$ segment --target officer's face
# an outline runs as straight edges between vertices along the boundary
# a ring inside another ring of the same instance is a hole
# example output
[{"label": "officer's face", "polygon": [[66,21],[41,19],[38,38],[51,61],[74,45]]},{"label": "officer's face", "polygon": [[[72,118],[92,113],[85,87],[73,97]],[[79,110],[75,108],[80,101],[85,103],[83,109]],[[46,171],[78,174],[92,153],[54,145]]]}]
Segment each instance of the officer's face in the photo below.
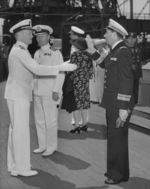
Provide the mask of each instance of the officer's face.
[{"label": "officer's face", "polygon": [[74,34],[75,33],[70,33],[70,39],[74,40],[77,39],[78,39],[78,35]]},{"label": "officer's face", "polygon": [[136,42],[136,38],[130,37],[125,40],[127,45],[130,47],[134,47],[134,46]]},{"label": "officer's face", "polygon": [[36,38],[37,41],[39,46],[42,47],[40,46],[44,46],[49,43],[50,36],[46,33],[42,33],[42,34],[37,35]]},{"label": "officer's face", "polygon": [[32,34],[32,30],[25,30],[21,31],[22,38],[22,42],[23,42],[28,45],[31,44],[32,44],[32,40],[33,36]]},{"label": "officer's face", "polygon": [[106,43],[111,46],[114,44],[114,39],[115,35],[114,37],[115,33],[116,32],[111,31],[113,30],[107,29],[106,28],[106,32],[104,36],[106,40]]}]

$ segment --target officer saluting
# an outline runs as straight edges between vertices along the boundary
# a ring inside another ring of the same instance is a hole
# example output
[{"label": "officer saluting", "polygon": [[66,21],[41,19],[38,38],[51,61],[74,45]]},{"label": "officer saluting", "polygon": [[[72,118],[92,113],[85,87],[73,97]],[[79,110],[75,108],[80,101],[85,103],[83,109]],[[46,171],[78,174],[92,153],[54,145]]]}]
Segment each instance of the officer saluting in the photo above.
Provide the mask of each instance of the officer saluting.
[{"label": "officer saluting", "polygon": [[[132,59],[132,56],[129,50],[125,45],[124,40],[123,42],[123,37],[128,35],[127,31],[118,23],[110,18],[109,24],[106,30],[105,36],[106,42],[111,48],[111,52],[107,55],[104,61],[101,65],[105,68],[104,91],[101,106],[106,109],[107,133],[107,171],[105,175],[107,177],[106,184],[117,184],[120,182],[128,181],[129,177],[129,167],[128,144],[128,132],[129,122],[131,115],[129,112],[129,108],[131,112],[134,106],[133,93],[132,95],[133,87]],[[91,56],[98,64],[101,56],[96,52],[92,46],[91,39],[88,35],[87,38],[88,45],[92,55]],[[117,124],[119,119],[121,120],[121,124]]]},{"label": "officer saluting", "polygon": [[5,94],[5,99],[7,99],[7,103],[9,111],[10,117],[10,121],[8,141],[8,146],[7,161],[8,171],[11,172],[11,175],[16,176],[20,175],[25,176],[32,176],[37,174],[37,171],[31,170],[30,157],[30,142],[29,123],[29,119],[30,101],[32,101],[33,76],[33,74],[40,75],[58,75],[60,71],[72,71],[77,68],[75,65],[71,65],[67,63],[61,65],[55,66],[45,66],[37,64],[35,60],[31,58],[31,56],[27,49],[28,45],[32,43],[32,28],[31,19],[26,20],[22,21],[15,25],[10,29],[10,33],[13,33],[15,37],[17,42],[12,48],[10,52],[8,60],[9,74],[8,79],[6,83]]}]

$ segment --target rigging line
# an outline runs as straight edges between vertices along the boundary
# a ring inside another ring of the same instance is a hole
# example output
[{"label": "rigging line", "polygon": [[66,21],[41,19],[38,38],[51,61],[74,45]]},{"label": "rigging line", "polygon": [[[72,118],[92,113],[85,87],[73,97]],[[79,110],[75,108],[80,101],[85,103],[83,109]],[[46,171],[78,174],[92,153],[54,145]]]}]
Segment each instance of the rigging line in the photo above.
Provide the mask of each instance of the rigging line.
[{"label": "rigging line", "polygon": [[[119,11],[120,16],[121,14],[120,8],[119,7],[124,4],[124,3],[128,1],[129,0],[124,0],[124,2],[119,5],[117,0],[117,4],[116,7],[117,9],[118,7]],[[110,13],[115,10],[115,8],[111,10]]]},{"label": "rigging line", "polygon": [[[129,0],[124,0],[124,2],[120,4],[117,4],[117,8],[120,10],[120,5],[121,6],[127,2]],[[121,11],[120,11],[120,15],[121,15]]]},{"label": "rigging line", "polygon": [[117,6],[119,6],[119,7],[124,4],[124,3],[128,1],[129,0],[124,0],[124,2]]},{"label": "rigging line", "polygon": [[150,0],[147,0],[147,1],[137,16],[136,19],[139,17],[146,7],[149,2],[150,4]]}]

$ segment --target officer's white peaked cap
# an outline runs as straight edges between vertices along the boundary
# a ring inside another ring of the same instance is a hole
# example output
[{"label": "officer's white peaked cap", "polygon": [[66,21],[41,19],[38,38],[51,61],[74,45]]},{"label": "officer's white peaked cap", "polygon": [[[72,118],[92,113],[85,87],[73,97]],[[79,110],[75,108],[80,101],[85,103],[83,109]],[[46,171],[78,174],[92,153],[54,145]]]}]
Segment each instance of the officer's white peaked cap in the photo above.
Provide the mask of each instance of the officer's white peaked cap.
[{"label": "officer's white peaked cap", "polygon": [[83,30],[75,26],[71,26],[71,31],[68,33],[74,33],[82,35],[85,33]]},{"label": "officer's white peaked cap", "polygon": [[112,19],[109,19],[109,25],[107,27],[108,30],[109,28],[119,33],[123,36],[127,36],[128,34],[128,33],[122,25],[121,25],[117,22]]},{"label": "officer's white peaked cap", "polygon": [[32,21],[29,19],[25,19],[27,20],[24,20],[16,24],[12,27],[11,27],[9,31],[11,32],[9,33],[14,33],[14,34],[22,30],[32,30]]},{"label": "officer's white peaked cap", "polygon": [[37,25],[33,27],[33,31],[34,29],[35,31],[34,35],[38,35],[44,33],[50,34],[49,35],[53,33],[53,29],[49,26],[45,25]]}]

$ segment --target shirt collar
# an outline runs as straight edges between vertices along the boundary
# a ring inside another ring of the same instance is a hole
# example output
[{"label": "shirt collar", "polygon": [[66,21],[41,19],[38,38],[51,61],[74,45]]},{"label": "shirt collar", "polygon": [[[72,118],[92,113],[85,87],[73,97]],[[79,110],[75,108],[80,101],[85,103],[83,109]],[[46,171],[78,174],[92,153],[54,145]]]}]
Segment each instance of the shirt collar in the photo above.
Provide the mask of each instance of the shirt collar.
[{"label": "shirt collar", "polygon": [[16,45],[20,45],[24,47],[25,49],[29,48],[27,47],[29,46],[24,43],[20,41],[18,41],[17,40]]},{"label": "shirt collar", "polygon": [[124,40],[120,40],[116,42],[112,47],[113,50],[117,45],[118,44]]},{"label": "shirt collar", "polygon": [[41,50],[45,51],[46,50],[50,48],[49,42],[47,45],[46,43],[46,45],[41,47]]}]

